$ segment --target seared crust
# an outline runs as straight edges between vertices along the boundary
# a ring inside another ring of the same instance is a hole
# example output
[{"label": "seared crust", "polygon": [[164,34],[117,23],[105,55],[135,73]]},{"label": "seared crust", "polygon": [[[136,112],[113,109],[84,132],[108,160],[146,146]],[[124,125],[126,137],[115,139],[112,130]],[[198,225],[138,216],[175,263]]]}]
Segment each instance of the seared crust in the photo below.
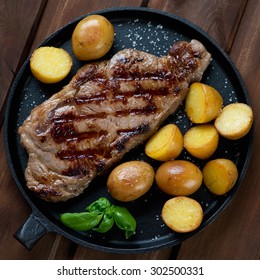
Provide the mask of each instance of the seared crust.
[{"label": "seared crust", "polygon": [[210,55],[199,41],[193,40],[189,42],[179,42],[173,45],[167,56],[159,57],[143,52],[131,49],[122,50],[113,56],[111,60],[95,64],[88,64],[80,69],[70,83],[59,92],[33,110],[30,115],[19,129],[21,140],[29,155],[28,163],[25,174],[28,188],[47,201],[63,201],[81,194],[93,179],[121,159],[124,154],[144,141],[157,130],[160,124],[177,109],[185,97],[190,83],[201,79],[203,73],[210,61]]}]

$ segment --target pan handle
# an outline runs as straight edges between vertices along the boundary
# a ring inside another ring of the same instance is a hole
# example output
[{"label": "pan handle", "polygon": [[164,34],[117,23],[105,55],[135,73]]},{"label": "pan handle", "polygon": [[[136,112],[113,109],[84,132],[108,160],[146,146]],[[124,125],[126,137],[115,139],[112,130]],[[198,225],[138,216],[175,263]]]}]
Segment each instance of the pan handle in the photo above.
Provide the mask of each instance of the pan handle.
[{"label": "pan handle", "polygon": [[46,222],[43,218],[39,217],[40,216],[33,212],[32,213],[25,222],[17,231],[14,235],[15,238],[24,246],[30,251],[33,247],[42,236],[46,233],[50,231]]}]

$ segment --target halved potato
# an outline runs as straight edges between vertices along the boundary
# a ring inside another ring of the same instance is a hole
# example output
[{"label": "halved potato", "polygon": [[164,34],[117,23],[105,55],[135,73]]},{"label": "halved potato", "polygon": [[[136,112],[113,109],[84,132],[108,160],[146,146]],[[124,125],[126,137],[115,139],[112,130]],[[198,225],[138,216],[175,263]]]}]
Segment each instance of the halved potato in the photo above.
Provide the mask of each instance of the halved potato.
[{"label": "halved potato", "polygon": [[233,140],[240,139],[248,133],[251,128],[253,121],[253,113],[252,109],[249,105],[242,103],[233,103],[224,107],[222,111],[216,119],[214,124],[219,133],[224,137],[228,139]]},{"label": "halved potato", "polygon": [[58,82],[62,80],[67,76],[71,69],[72,65],[72,59],[68,52],[63,49],[49,46],[45,46],[39,48],[34,51],[30,59],[30,68],[34,76],[41,82],[49,84]]},{"label": "halved potato", "polygon": [[236,166],[232,161],[228,159],[220,158],[221,159],[217,159],[209,161],[204,167],[202,173],[203,171],[203,178],[205,185],[208,189],[208,190],[214,194],[218,195],[222,195],[226,193],[230,190],[232,189],[236,182],[238,177],[238,171]]},{"label": "halved potato", "polygon": [[195,200],[191,198],[183,196],[179,196],[168,200],[164,205],[162,211],[162,218],[165,224],[171,229],[176,232],[182,233],[191,232],[199,227],[203,219],[203,210],[200,204]]},{"label": "halved potato", "polygon": [[213,126],[215,125],[207,124],[202,124],[190,128],[185,134],[184,137],[184,146],[189,153],[194,156],[200,159],[206,159],[210,157],[216,150],[218,146],[219,139],[219,135],[217,129]]},{"label": "halved potato", "polygon": [[183,137],[181,132],[177,126],[178,125],[172,124],[168,124],[157,131],[147,142],[145,146],[145,153],[150,157],[157,160],[161,161],[165,161],[173,159],[179,156],[183,148]]},{"label": "halved potato", "polygon": [[162,164],[157,170],[155,174],[155,179],[158,186],[162,191],[170,195],[178,196],[182,196],[190,195],[198,190],[202,183],[202,173],[200,169],[194,164],[188,161],[182,160],[174,160],[172,161],[168,161]]},{"label": "halved potato", "polygon": [[188,94],[186,98],[185,107],[188,118],[194,123],[200,124],[209,122],[216,118],[221,111],[223,103],[223,99],[219,92],[211,86],[197,82],[194,82],[190,87]]}]

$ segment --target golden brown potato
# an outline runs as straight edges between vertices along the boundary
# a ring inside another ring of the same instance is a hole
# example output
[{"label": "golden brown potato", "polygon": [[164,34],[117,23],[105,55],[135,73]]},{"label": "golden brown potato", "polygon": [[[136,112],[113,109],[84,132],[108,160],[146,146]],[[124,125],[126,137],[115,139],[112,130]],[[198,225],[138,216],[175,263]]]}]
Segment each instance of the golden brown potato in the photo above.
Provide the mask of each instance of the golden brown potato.
[{"label": "golden brown potato", "polygon": [[113,26],[110,21],[103,16],[99,15],[90,15],[80,21],[75,28],[72,35],[72,49],[75,56],[80,60],[91,60],[100,58],[108,52],[112,46],[114,39],[114,30]]},{"label": "golden brown potato", "polygon": [[198,167],[194,164],[188,161],[182,160],[174,160],[172,161],[168,161],[162,164],[157,170],[155,174],[155,179],[158,186],[162,191],[170,195],[178,196],[182,196],[190,195],[199,189],[202,183],[202,173]]},{"label": "golden brown potato", "polygon": [[66,77],[70,71],[72,66],[72,59],[70,55],[64,49],[53,47],[46,46],[38,48],[34,51],[30,59],[30,68],[34,76],[40,81],[48,84],[55,83],[60,81]]},{"label": "golden brown potato", "polygon": [[211,86],[197,82],[194,82],[190,87],[186,100],[185,107],[188,118],[194,123],[200,124],[209,122],[216,118],[221,111],[223,103],[223,99],[219,92]]},{"label": "golden brown potato", "polygon": [[222,195],[226,193],[230,190],[232,189],[236,182],[238,177],[238,171],[236,166],[231,160],[227,159],[219,158],[221,159],[217,159],[210,161],[204,166],[203,171],[203,178],[205,185],[208,189],[208,190],[214,194],[218,195]]},{"label": "golden brown potato", "polygon": [[161,161],[165,161],[173,159],[179,156],[183,148],[183,137],[181,132],[178,127],[174,124],[168,124],[163,127],[156,132],[148,141],[145,146],[145,153],[150,157],[157,160]]},{"label": "golden brown potato", "polygon": [[214,124],[219,133],[224,137],[228,139],[233,140],[240,139],[248,133],[251,128],[253,121],[253,112],[251,107],[246,104],[242,103],[234,103],[228,105],[224,107],[222,111],[216,119]]},{"label": "golden brown potato", "polygon": [[112,197],[120,201],[131,201],[136,199],[145,194],[149,190],[153,183],[154,179],[154,172],[153,167],[149,164],[145,162],[141,161],[130,161],[121,164],[114,169],[112,171],[109,176],[107,181],[107,185],[108,191]]},{"label": "golden brown potato", "polygon": [[183,196],[179,196],[168,200],[164,205],[162,211],[162,218],[165,224],[171,229],[176,232],[181,233],[191,232],[199,227],[203,219],[203,210],[200,204],[195,200],[191,198]]},{"label": "golden brown potato", "polygon": [[200,124],[202,125],[198,125],[191,128],[185,133],[184,138],[184,146],[189,153],[194,156],[200,159],[206,159],[210,157],[216,150],[218,146],[219,139],[219,135],[218,132],[214,126],[215,125],[207,124]]}]

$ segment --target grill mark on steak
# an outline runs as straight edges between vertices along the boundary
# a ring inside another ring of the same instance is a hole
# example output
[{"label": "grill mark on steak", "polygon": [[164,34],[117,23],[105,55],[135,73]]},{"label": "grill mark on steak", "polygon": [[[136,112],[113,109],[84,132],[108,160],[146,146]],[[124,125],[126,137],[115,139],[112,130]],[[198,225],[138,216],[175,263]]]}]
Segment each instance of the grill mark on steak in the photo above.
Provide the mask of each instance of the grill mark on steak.
[{"label": "grill mark on steak", "polygon": [[62,171],[62,174],[66,176],[73,177],[78,177],[87,176],[88,174],[88,170],[87,172],[86,168],[82,168],[82,166],[78,165],[75,167],[70,167],[66,170]]},{"label": "grill mark on steak", "polygon": [[131,115],[145,115],[154,114],[156,111],[156,106],[154,104],[150,104],[143,108],[136,108],[124,110],[116,111],[115,114],[118,117],[126,116]]},{"label": "grill mark on steak", "polygon": [[79,122],[88,119],[96,119],[94,118],[102,119],[107,117],[107,113],[105,112],[99,112],[95,113],[86,115],[76,115],[72,113],[66,113],[53,118],[50,122],[52,122],[55,124],[59,124],[73,122]]},{"label": "grill mark on steak", "polygon": [[50,197],[58,197],[62,196],[62,191],[56,191],[55,189],[47,188],[49,189],[44,188],[42,189],[34,188],[35,187],[31,188],[32,191],[36,191],[34,192],[38,194],[37,195],[43,199],[49,200],[47,199]]},{"label": "grill mark on steak", "polygon": [[[92,138],[99,138],[108,134],[108,130],[90,130],[86,132],[79,132],[75,130],[74,123],[79,122],[85,119],[89,119],[89,115],[84,116],[82,115],[74,115],[71,113],[69,114],[65,114],[55,118],[53,118],[53,123],[51,128],[50,133],[54,141],[57,143],[76,141],[86,140]],[[150,104],[145,107],[138,109],[137,108],[117,111],[110,114],[115,116],[120,117],[131,115],[145,115],[154,114],[156,111],[156,107],[154,104]],[[108,115],[104,112],[95,114],[91,114],[91,118],[104,118]],[[140,127],[134,128],[136,131],[136,133],[131,135],[136,135],[140,131]],[[120,132],[125,131],[131,131],[131,129],[127,129],[125,130],[121,129]]]},{"label": "grill mark on steak", "polygon": [[95,74],[97,69],[97,65],[93,64],[89,66],[86,70],[87,71],[83,71],[79,73],[78,74],[77,79],[74,79],[73,86],[75,88],[79,87],[80,85],[84,83],[84,81],[92,79]]},{"label": "grill mark on steak", "polygon": [[137,127],[129,129],[118,129],[117,132],[119,135],[123,135],[123,137],[116,142],[114,146],[119,153],[123,151],[125,148],[125,144],[134,136],[146,133],[147,132],[150,130],[150,125],[145,123]]},{"label": "grill mark on steak", "polygon": [[193,40],[189,42],[178,42],[170,50],[168,55],[159,58],[143,52],[127,49],[119,52],[108,61],[87,65],[81,68],[66,87],[33,110],[31,114],[19,129],[22,143],[28,151],[29,158],[25,174],[28,188],[32,190],[42,198],[49,201],[63,201],[79,195],[97,175],[104,171],[121,159],[124,154],[146,140],[170,114],[174,112],[186,96],[189,84],[194,81],[199,81],[210,60],[210,55],[198,41]]},{"label": "grill mark on steak", "polygon": [[125,135],[125,134],[129,135],[129,137],[147,132],[149,129],[149,124],[143,124],[137,127],[126,129],[118,129],[117,132],[119,135]]},{"label": "grill mark on steak", "polygon": [[[138,84],[138,81],[134,81],[135,84],[132,86],[136,89],[133,90],[125,91],[124,92],[118,89],[113,89],[108,87],[108,91],[109,91],[113,90],[114,94],[113,95],[113,99],[110,100],[113,102],[122,101],[127,102],[127,101],[129,97],[142,98],[150,99],[154,96],[165,96],[169,94],[170,94],[169,89],[169,88],[173,82],[169,82],[165,86],[158,89],[149,89],[149,90],[142,88],[143,87]],[[98,94],[94,96],[78,98],[74,98],[77,105],[84,105],[87,103],[95,103],[99,104],[103,101],[107,100],[105,93],[102,94]],[[148,81],[153,79],[146,79],[146,81]],[[176,93],[177,95],[179,90],[177,90]]]},{"label": "grill mark on steak", "polygon": [[55,125],[52,127],[50,132],[53,139],[56,143],[79,141],[94,138],[105,136],[109,133],[105,130],[96,131],[94,130],[90,130],[86,132],[77,132],[75,129],[73,124],[67,124],[61,123],[63,124]]},{"label": "grill mark on steak", "polygon": [[[65,150],[61,150],[56,153],[56,155],[59,159],[63,160],[67,160],[71,161],[86,158],[92,159],[92,160],[96,159],[101,156],[105,158],[109,158],[111,156],[110,153],[101,148],[99,149],[78,150],[75,148],[70,147],[70,149]],[[122,151],[124,145],[126,141],[128,141],[132,136],[142,134],[148,131],[149,129],[149,124],[143,124],[139,126],[127,129],[118,129],[117,132],[118,135],[123,135],[123,138],[119,141],[114,144],[114,145],[118,151]],[[99,133],[100,132],[93,131],[93,137],[97,138],[102,136],[103,135],[107,135],[107,131]],[[68,141],[67,139],[63,139],[63,142]]]},{"label": "grill mark on steak", "polygon": [[[138,75],[140,74],[136,71],[132,73],[130,77],[118,76],[114,76],[112,82],[110,79],[109,81],[104,78],[100,78],[100,73],[97,78],[93,75],[92,83],[98,86],[101,93],[97,93],[93,95],[89,96],[77,97],[77,94],[75,94],[75,101],[77,105],[84,105],[87,103],[96,103],[98,104],[108,99],[106,93],[113,92],[113,99],[110,98],[110,101],[113,102],[121,101],[127,103],[128,97],[145,97],[146,99],[150,99],[154,96],[165,96],[170,94],[169,89],[171,86],[177,82],[177,77],[170,72],[166,70],[162,70],[154,73],[149,73],[145,72],[142,77]],[[165,81],[165,86],[155,89],[148,89],[143,88],[140,82],[146,81],[147,83],[157,81]],[[133,90],[127,91],[121,91],[119,85],[121,81],[126,81],[132,85]],[[76,85],[80,84],[79,82],[75,82]],[[79,91],[79,86],[76,90]],[[80,77],[82,84],[82,77]]]},{"label": "grill mark on steak", "polygon": [[56,156],[61,160],[66,160],[70,161],[83,159],[87,158],[88,159],[94,160],[98,158],[99,157],[109,158],[111,157],[109,152],[104,149],[100,148],[101,149],[93,149],[79,150],[71,148],[72,149],[65,150],[61,150],[56,153]]},{"label": "grill mark on steak", "polygon": [[[148,90],[143,88],[137,84],[136,83],[136,88],[134,91],[118,92],[115,95],[115,99],[120,101],[124,103],[125,104],[127,104],[128,99],[131,97],[138,98],[142,98],[148,101],[148,100],[152,100],[154,97],[159,96],[166,96],[171,93],[167,87],[163,87],[155,90],[151,89]],[[178,94],[178,91],[176,91],[176,94]]]},{"label": "grill mark on steak", "polygon": [[75,99],[75,100],[78,105],[83,104],[94,102],[96,103],[100,103],[100,102],[105,100],[106,99],[106,95],[103,93],[95,95],[88,97],[89,96],[78,98]]}]

